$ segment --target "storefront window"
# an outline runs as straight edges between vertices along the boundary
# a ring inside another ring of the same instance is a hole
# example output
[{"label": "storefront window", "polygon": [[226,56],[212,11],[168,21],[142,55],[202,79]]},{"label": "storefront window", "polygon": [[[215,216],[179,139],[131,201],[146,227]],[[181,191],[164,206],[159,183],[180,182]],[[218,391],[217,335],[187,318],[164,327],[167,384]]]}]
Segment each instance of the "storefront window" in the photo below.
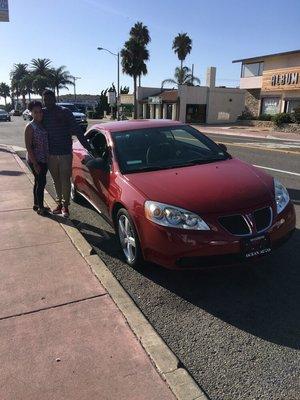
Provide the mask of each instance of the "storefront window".
[{"label": "storefront window", "polygon": [[263,72],[263,62],[257,62],[259,63],[243,64],[242,67],[242,72],[241,77],[243,78],[257,76],[261,76]]},{"label": "storefront window", "polygon": [[262,102],[261,114],[267,114],[272,115],[276,114],[280,112],[280,98],[264,98],[263,97]]},{"label": "storefront window", "polygon": [[288,100],[287,102],[287,106],[286,111],[287,113],[291,113],[294,112],[295,109],[300,108],[300,99],[298,100]]}]

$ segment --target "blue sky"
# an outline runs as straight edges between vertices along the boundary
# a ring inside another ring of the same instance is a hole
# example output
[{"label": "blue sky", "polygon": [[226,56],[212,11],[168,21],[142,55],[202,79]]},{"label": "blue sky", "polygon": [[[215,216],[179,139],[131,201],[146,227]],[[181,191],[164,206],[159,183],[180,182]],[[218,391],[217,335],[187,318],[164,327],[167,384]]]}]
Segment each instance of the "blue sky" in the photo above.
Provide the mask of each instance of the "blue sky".
[{"label": "blue sky", "polygon": [[[9,72],[15,62],[29,63],[32,58],[50,58],[55,66],[65,65],[73,75],[81,77],[77,82],[77,93],[97,94],[116,80],[116,60],[111,55],[96,50],[97,46],[107,47],[114,52],[119,51],[127,38],[131,26],[137,21],[141,21],[148,26],[152,40],[149,46],[150,58],[148,65],[148,74],[142,81],[143,86],[160,86],[161,80],[172,77],[175,67],[180,64],[172,49],[172,40],[178,32],[187,32],[193,40],[193,50],[184,63],[188,66],[195,65],[195,73],[205,85],[205,74],[208,66],[217,66],[217,81],[219,85],[235,86],[239,84],[240,64],[231,64],[234,59],[290,50],[299,49],[300,27],[299,21],[300,11],[300,0],[277,1],[259,0],[244,1],[232,0],[212,0],[208,1],[196,0],[183,1],[175,0],[51,0],[9,0],[10,14],[10,23],[0,23],[1,50],[0,71],[0,82],[4,81],[9,82]],[[131,77],[121,75],[121,84],[132,86]]]}]

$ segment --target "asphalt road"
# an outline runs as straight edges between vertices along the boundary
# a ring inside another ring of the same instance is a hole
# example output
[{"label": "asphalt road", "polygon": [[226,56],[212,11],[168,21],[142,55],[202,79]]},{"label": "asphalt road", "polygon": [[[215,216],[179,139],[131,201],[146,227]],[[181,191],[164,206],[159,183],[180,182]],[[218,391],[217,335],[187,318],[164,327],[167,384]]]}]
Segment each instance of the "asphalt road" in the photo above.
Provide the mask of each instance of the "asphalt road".
[{"label": "asphalt road", "polygon": [[[144,269],[132,269],[124,263],[112,229],[105,222],[85,201],[71,205],[71,214],[73,221],[147,317],[156,330],[160,334],[212,400],[299,400],[300,396],[300,251],[300,177],[289,173],[300,173],[299,143],[287,144],[283,148],[284,142],[214,135],[208,135],[220,142],[227,143],[228,149],[232,155],[251,163],[286,172],[267,171],[286,185],[295,204],[298,222],[296,232],[290,241],[270,256],[253,265],[219,269],[211,271],[172,272],[151,264]],[[23,147],[23,121],[15,118],[15,122],[0,124],[0,143],[12,144]],[[49,178],[48,189],[53,194],[53,189]]]}]

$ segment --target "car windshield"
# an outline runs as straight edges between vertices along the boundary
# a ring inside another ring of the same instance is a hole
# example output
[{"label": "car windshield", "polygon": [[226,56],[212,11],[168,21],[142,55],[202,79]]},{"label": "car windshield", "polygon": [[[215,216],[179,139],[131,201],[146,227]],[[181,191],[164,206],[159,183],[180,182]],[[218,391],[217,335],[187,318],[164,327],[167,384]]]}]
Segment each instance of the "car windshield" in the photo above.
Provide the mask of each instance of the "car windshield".
[{"label": "car windshield", "polygon": [[2,110],[0,110],[0,114],[6,114],[6,111]]},{"label": "car windshield", "polygon": [[151,128],[121,132],[116,132],[112,134],[116,152],[117,159],[122,173],[129,173],[182,167],[224,160],[230,158],[230,155],[221,149],[218,145],[195,129],[189,126],[180,126],[176,126]]},{"label": "car windshield", "polygon": [[79,112],[78,108],[74,105],[72,104],[62,104],[61,106],[65,108],[67,108],[71,111],[74,112]]}]

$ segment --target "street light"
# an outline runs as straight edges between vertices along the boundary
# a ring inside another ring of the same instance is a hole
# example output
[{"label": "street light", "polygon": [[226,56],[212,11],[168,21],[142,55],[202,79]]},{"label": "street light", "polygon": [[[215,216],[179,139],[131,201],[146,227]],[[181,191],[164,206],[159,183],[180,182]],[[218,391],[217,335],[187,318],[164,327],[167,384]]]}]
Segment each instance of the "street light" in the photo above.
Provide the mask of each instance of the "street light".
[{"label": "street light", "polygon": [[102,51],[106,51],[117,58],[117,117],[118,121],[120,119],[119,110],[120,92],[120,57],[119,52],[116,54],[105,48],[101,47],[97,47],[97,50]]},{"label": "street light", "polygon": [[77,77],[73,76],[71,77],[74,81],[74,102],[76,102],[76,80],[81,79],[81,77]]}]

